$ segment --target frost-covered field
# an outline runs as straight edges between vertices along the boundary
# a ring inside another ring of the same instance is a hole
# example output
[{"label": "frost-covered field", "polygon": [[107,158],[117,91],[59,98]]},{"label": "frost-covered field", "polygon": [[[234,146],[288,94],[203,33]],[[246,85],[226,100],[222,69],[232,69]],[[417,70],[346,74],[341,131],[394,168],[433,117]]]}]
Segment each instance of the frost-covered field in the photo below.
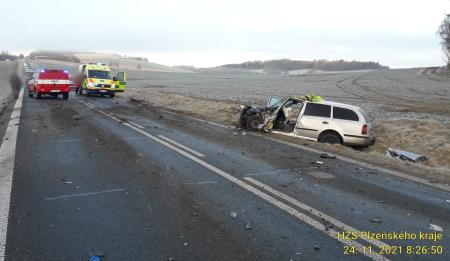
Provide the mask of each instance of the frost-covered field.
[{"label": "frost-covered field", "polygon": [[[429,157],[428,165],[448,171],[450,167],[450,79],[436,74],[433,68],[405,69],[338,74],[292,75],[248,74],[193,74],[169,73],[129,72],[129,93],[143,97],[148,94],[147,100],[156,100],[156,96],[152,99],[152,93],[159,93],[164,92],[210,100],[218,104],[222,101],[229,103],[249,103],[264,104],[268,97],[273,95],[282,96],[312,94],[322,95],[325,99],[357,105],[369,112],[375,123],[378,142],[372,150],[380,155],[384,154],[387,147],[399,148],[423,154]],[[179,104],[183,107],[179,96],[172,97],[168,104]],[[195,106],[195,101],[188,103],[192,111]],[[159,102],[163,103],[164,96],[158,95]],[[199,114],[206,113],[199,110]]]}]

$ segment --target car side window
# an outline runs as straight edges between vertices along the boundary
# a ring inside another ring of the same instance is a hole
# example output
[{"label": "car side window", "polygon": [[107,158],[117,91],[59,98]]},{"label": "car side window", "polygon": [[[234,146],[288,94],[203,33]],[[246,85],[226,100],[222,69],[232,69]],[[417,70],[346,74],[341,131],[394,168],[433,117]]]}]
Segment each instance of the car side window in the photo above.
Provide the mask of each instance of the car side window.
[{"label": "car side window", "polygon": [[307,103],[305,110],[303,114],[303,115],[310,116],[323,117],[330,118],[331,116],[331,106],[329,105],[314,103]]},{"label": "car side window", "polygon": [[359,121],[359,118],[357,114],[353,111],[349,109],[337,107],[333,107],[333,118],[336,119],[354,121]]}]

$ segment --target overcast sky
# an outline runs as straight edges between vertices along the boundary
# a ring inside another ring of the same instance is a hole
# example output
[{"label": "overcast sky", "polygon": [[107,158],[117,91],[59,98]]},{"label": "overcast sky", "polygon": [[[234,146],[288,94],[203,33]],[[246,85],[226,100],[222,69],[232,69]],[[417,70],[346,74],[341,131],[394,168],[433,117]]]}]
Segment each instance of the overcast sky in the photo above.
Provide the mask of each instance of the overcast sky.
[{"label": "overcast sky", "polygon": [[376,61],[394,68],[443,65],[442,54],[436,32],[445,14],[450,12],[450,0],[379,0],[375,1],[359,0],[229,0],[225,1],[197,0],[166,0],[162,1],[140,0],[79,0],[49,1],[1,0],[0,26],[2,34],[0,38],[0,50],[11,50],[17,52],[28,52],[36,49],[97,51],[146,56],[150,61],[168,65],[191,65],[202,67],[256,60],[285,58],[311,60],[323,58],[327,59],[366,60]]}]

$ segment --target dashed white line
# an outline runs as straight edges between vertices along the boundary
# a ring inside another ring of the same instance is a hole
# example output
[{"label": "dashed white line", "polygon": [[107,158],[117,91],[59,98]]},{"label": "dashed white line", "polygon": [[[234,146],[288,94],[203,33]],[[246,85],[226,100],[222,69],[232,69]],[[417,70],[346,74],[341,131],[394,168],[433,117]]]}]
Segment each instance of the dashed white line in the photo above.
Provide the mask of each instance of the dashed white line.
[{"label": "dashed white line", "polygon": [[199,157],[204,157],[205,155],[190,148],[182,144],[178,143],[178,142],[168,138],[162,135],[158,135],[158,137],[175,145]]},{"label": "dashed white line", "polygon": [[19,125],[24,91],[24,87],[20,91],[18,98],[16,102],[0,148],[0,260],[4,260],[5,256],[5,248],[8,224],[11,191],[14,169],[15,156],[17,140],[17,136]]},{"label": "dashed white line", "polygon": [[142,129],[146,128],[136,123],[129,120],[126,121],[137,127],[141,129]]},{"label": "dashed white line", "polygon": [[95,192],[91,192],[75,194],[66,195],[54,197],[50,197],[44,199],[47,201],[50,201],[55,200],[64,199],[76,197],[81,197],[95,195],[108,193],[124,191],[127,189],[121,188],[119,189],[113,189],[101,191]]},{"label": "dashed white line", "polygon": [[[361,235],[361,232],[354,228],[345,224],[340,221],[335,219],[316,209],[293,198],[270,187],[250,177],[245,177],[244,179],[255,185],[292,204],[312,214],[313,215],[323,219],[340,228],[348,232],[356,232]],[[368,242],[378,247],[385,247],[389,246],[386,243],[376,240],[367,239],[363,238]]]},{"label": "dashed white line", "polygon": [[[305,223],[313,227],[332,238],[350,247],[354,247],[358,252],[375,260],[390,260],[377,253],[368,253],[363,250],[363,246],[358,242],[351,240],[345,240],[338,237],[338,233],[336,230],[330,229],[318,221],[304,214],[282,202],[235,177],[218,168],[171,144],[164,140],[153,135],[126,122],[122,124],[149,138],[193,161],[244,189],[265,200],[271,204],[283,210]],[[116,118],[113,116],[106,113],[103,114],[111,118]]]}]

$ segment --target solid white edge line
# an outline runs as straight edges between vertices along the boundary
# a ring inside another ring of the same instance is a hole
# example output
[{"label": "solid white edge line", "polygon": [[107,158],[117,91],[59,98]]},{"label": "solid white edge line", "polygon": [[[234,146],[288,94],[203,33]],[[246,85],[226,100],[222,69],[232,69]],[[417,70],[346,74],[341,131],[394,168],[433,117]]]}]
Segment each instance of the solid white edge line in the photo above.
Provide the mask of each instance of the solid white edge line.
[{"label": "solid white edge line", "polygon": [[[433,183],[427,180],[398,171],[393,170],[381,167],[357,160],[342,156],[337,156],[337,158],[343,161],[356,165],[367,168],[373,169],[393,176],[398,177],[421,184],[440,189],[446,191],[450,192],[450,186],[443,184]],[[323,151],[316,149],[311,148],[290,142],[285,141],[281,140],[255,133],[247,132],[247,134],[258,137],[262,137],[271,141],[291,146],[317,154],[328,153],[330,152]],[[205,123],[222,128],[231,129],[231,127],[216,123],[176,113],[167,111],[162,111],[169,113],[174,114],[194,120]],[[286,135],[284,134],[277,134],[280,135]]]},{"label": "solid white edge line", "polygon": [[[196,157],[155,136],[132,125],[126,122],[122,124],[161,144],[162,145],[167,147],[204,167],[235,184],[248,191],[265,200],[275,206],[285,211],[289,214],[295,217],[301,221],[317,229],[332,238],[350,247],[354,247],[358,252],[375,260],[389,260],[389,259],[375,252],[367,253],[363,250],[363,246],[359,243],[353,240],[344,240],[337,237],[338,232],[332,229],[329,229],[324,225],[318,221],[302,213],[282,202],[274,198],[239,179]],[[106,113],[104,114],[110,117],[115,117]]]},{"label": "solid white edge line", "polygon": [[128,100],[120,98],[115,97],[114,99],[117,100],[124,102],[127,102]]},{"label": "solid white edge line", "polygon": [[[257,186],[290,203],[319,218],[321,218],[338,227],[348,232],[357,232],[360,236],[361,232],[360,231],[350,226],[345,224],[338,220],[314,208],[291,197],[274,189],[269,186],[250,177],[244,177],[244,179]],[[362,238],[364,240],[378,247],[388,247],[389,245],[381,241]]]},{"label": "solid white edge line", "polygon": [[141,129],[142,129],[146,128],[136,123],[129,120],[126,121],[137,127]]},{"label": "solid white edge line", "polygon": [[[376,170],[380,172],[383,172],[392,176],[401,178],[418,183],[432,187],[447,191],[450,191],[450,186],[443,184],[433,183],[427,180],[394,170],[388,169],[363,162],[346,157],[342,156],[337,156],[337,159],[356,165],[366,168]],[[316,149],[311,148],[290,142],[276,139],[271,137],[263,137],[266,139],[275,142],[287,145],[317,154],[327,153],[327,152]]]},{"label": "solid white edge line", "polygon": [[200,157],[204,157],[205,155],[190,148],[173,140],[162,135],[158,135],[158,137],[167,141],[195,155]]},{"label": "solid white edge line", "polygon": [[0,260],[4,260],[9,214],[12,180],[13,180],[15,156],[16,151],[17,139],[19,125],[24,92],[24,88],[21,88],[18,98],[16,102],[7,128],[0,148]]}]

